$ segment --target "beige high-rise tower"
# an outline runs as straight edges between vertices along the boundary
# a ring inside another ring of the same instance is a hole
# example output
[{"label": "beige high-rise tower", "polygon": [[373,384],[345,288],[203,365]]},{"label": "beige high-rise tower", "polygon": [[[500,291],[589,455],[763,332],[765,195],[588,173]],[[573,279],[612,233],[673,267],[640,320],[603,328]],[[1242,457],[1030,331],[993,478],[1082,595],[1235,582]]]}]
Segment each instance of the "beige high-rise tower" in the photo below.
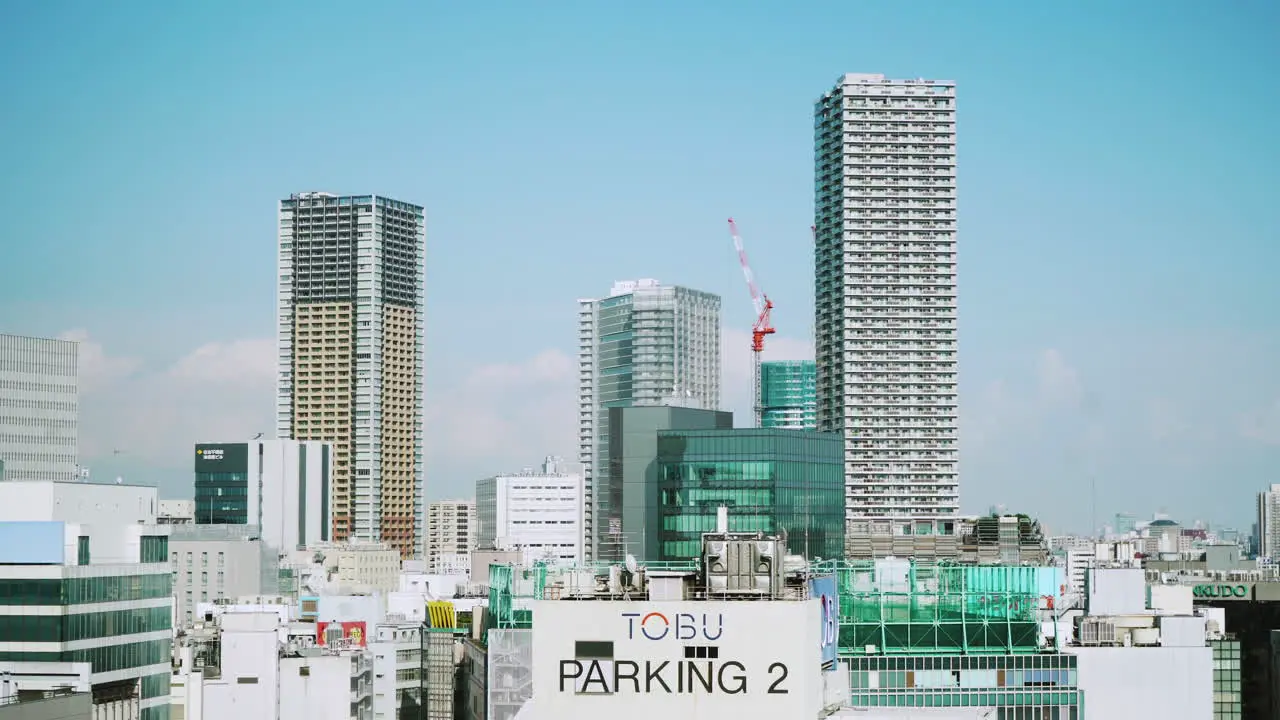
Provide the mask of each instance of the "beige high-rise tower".
[{"label": "beige high-rise tower", "polygon": [[407,557],[420,554],[423,536],[423,375],[425,219],[422,207],[378,196],[342,196],[312,192],[292,195],[279,206],[278,323],[279,348],[277,433],[280,438],[327,441],[334,445],[333,480],[328,498],[333,520],[332,539],[387,542]]}]

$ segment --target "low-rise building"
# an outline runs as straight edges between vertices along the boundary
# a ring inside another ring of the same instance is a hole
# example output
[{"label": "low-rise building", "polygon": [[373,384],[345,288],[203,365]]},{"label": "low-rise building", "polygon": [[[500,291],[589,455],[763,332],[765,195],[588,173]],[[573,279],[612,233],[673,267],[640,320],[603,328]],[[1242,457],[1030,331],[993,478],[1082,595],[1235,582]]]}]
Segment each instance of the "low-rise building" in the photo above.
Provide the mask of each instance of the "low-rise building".
[{"label": "low-rise building", "polygon": [[478,527],[476,516],[476,504],[474,500],[444,500],[430,503],[427,510],[425,543],[424,547],[428,573],[446,574],[442,565],[442,558],[449,555],[466,556],[476,548]]},{"label": "low-rise building", "polygon": [[216,640],[204,639],[205,654],[197,659],[197,644],[184,647],[173,685],[183,687],[179,697],[183,720],[222,720],[226,718],[252,718],[256,720],[373,720],[373,660],[364,648],[367,638],[339,629],[333,636],[314,626],[311,635],[288,633],[286,641],[281,641],[282,629],[278,614],[245,612],[222,614],[216,632]]},{"label": "low-rise building", "polygon": [[168,549],[169,526],[156,525],[156,488],[71,482],[15,481],[0,483],[0,672],[9,696],[64,691],[91,693],[94,718],[128,717],[143,720],[168,720],[172,634],[171,572]]},{"label": "low-rise building", "polygon": [[518,473],[496,476],[478,481],[476,488],[476,517],[478,525],[478,547],[487,549],[518,550],[523,553],[525,564],[530,565],[537,561],[573,565],[583,560],[583,536],[581,525],[583,496],[581,474],[561,471],[558,458],[547,457],[539,470],[526,469]]},{"label": "low-rise building", "polygon": [[198,604],[225,600],[242,596],[273,594],[278,591],[278,559],[276,551],[263,542],[255,525],[174,525],[170,538],[169,551],[172,564],[176,619],[181,626],[188,626],[194,621]]}]

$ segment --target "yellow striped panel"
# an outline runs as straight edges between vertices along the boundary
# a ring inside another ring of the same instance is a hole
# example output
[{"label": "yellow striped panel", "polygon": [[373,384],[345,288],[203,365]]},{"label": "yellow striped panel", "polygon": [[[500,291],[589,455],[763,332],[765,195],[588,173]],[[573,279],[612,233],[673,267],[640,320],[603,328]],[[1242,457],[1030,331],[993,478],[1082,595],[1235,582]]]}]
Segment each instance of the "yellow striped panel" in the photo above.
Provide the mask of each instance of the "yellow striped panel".
[{"label": "yellow striped panel", "polygon": [[429,622],[429,626],[433,628],[440,628],[455,629],[457,626],[457,617],[455,608],[452,602],[446,601],[429,601],[427,604]]}]

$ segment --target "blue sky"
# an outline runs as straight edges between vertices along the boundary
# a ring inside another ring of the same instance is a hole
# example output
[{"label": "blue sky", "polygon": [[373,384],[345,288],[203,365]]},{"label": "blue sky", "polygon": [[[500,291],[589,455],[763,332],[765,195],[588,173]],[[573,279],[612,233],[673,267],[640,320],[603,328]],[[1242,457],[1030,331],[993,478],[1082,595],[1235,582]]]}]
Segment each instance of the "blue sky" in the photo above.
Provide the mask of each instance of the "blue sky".
[{"label": "blue sky", "polygon": [[6,260],[0,290],[0,331],[75,335],[86,344],[82,450],[95,473],[157,482],[172,496],[189,483],[190,442],[246,436],[271,427],[276,200],[294,191],[374,192],[424,204],[428,213],[428,480],[431,496],[467,494],[476,477],[572,452],[574,299],[604,293],[613,279],[648,276],[720,293],[724,297],[730,405],[747,419],[744,337],[752,315],[723,221],[737,216],[759,277],[776,304],[777,356],[803,354],[811,338],[812,102],[845,71],[958,81],[962,380],[962,505],[975,513],[996,502],[1038,513],[1058,527],[1086,528],[1093,513],[1085,487],[1096,477],[1098,518],[1120,510],[1247,525],[1253,491],[1280,479],[1280,336],[1278,329],[1280,143],[1276,139],[1279,5],[1257,2],[673,2],[163,3],[11,3],[0,10],[0,236]]}]

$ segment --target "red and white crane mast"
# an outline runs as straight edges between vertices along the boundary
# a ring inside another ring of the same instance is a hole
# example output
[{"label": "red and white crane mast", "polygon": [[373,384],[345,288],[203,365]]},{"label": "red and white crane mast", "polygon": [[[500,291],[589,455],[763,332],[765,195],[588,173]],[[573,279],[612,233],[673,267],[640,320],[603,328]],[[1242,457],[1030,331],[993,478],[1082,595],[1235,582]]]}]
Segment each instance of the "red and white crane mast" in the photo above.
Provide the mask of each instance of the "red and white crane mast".
[{"label": "red and white crane mast", "polygon": [[748,260],[741,237],[733,218],[728,218],[728,225],[750,293],[756,315],[756,319],[752,330],[753,382],[755,427],[760,427],[762,422],[761,354],[763,350],[765,336],[776,332],[771,323],[771,312],[773,305],[766,294],[761,291],[756,281]]}]

